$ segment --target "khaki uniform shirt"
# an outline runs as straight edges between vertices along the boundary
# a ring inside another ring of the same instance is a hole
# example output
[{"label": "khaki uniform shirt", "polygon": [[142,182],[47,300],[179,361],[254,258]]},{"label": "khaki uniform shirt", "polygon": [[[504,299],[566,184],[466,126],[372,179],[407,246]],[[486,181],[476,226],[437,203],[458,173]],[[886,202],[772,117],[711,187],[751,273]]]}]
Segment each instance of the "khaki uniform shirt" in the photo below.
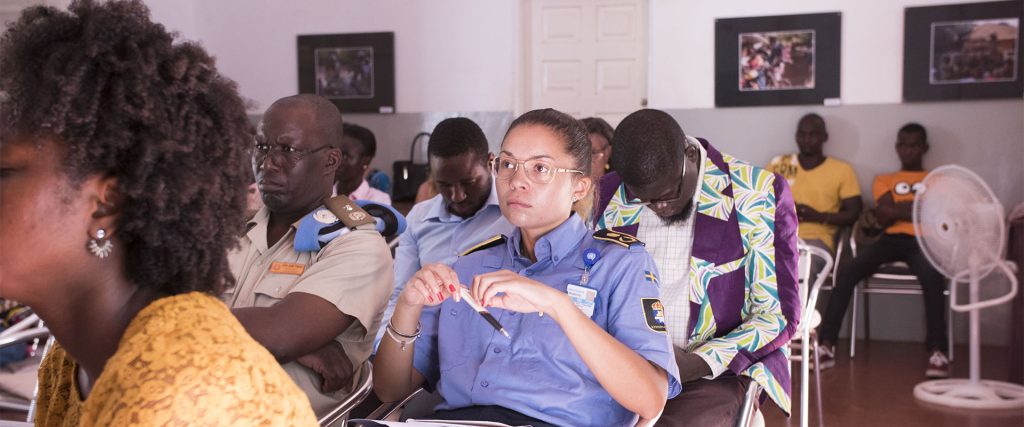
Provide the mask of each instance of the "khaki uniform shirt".
[{"label": "khaki uniform shirt", "polygon": [[[388,246],[372,224],[362,226],[333,240],[318,252],[295,252],[293,243],[298,222],[272,247],[268,247],[267,234],[269,212],[265,206],[248,222],[248,231],[240,240],[240,247],[229,254],[229,264],[237,284],[225,292],[223,300],[230,308],[263,307],[273,306],[291,293],[300,292],[315,295],[335,305],[342,313],[354,317],[356,321],[336,339],[343,347],[356,371],[352,378],[355,385],[369,374],[362,369],[362,365],[370,356],[375,335],[380,326],[381,317],[393,287],[393,263]],[[321,415],[347,396],[345,389],[328,395],[320,392],[321,377],[316,373],[293,361],[282,366],[309,398],[315,412]]]}]

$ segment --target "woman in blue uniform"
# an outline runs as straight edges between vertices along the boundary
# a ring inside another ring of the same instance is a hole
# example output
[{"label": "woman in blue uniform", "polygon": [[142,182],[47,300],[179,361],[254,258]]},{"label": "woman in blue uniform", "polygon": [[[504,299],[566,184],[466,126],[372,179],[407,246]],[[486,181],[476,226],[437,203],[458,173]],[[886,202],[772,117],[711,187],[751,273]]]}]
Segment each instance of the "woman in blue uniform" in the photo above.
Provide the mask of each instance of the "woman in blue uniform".
[{"label": "woman in blue uniform", "polygon": [[[464,254],[451,268],[436,263],[423,268],[407,283],[377,354],[374,367],[375,389],[384,401],[398,400],[423,385],[437,390],[444,400],[436,409],[435,418],[498,421],[513,424],[598,426],[631,425],[639,419],[656,419],[666,400],[679,393],[678,372],[664,322],[654,263],[641,244],[630,237],[604,231],[593,234],[573,211],[573,204],[592,194],[590,142],[584,125],[564,113],[549,109],[531,111],[514,120],[492,165],[502,214],[516,227],[511,236],[496,236]],[[461,287],[468,287],[472,296],[487,308],[511,337],[501,334],[459,296]]]}]

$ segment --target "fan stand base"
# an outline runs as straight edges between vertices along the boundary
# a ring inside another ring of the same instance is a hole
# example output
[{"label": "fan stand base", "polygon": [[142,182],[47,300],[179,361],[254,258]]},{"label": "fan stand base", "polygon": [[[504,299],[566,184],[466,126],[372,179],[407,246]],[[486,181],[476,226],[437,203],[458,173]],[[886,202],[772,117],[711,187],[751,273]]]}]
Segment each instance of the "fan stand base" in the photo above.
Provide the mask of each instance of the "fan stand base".
[{"label": "fan stand base", "polygon": [[973,382],[967,379],[944,379],[923,382],[916,385],[914,389],[914,396],[922,401],[948,407],[989,410],[1024,409],[1024,386],[999,381],[983,380]]}]

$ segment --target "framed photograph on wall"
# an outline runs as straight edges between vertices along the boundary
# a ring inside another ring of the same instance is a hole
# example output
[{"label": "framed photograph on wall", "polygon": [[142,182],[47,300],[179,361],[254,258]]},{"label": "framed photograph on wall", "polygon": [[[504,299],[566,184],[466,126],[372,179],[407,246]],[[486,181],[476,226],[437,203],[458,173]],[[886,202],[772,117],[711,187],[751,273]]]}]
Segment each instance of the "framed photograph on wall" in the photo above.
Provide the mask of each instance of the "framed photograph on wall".
[{"label": "framed photograph on wall", "polygon": [[840,51],[841,13],[830,13],[721,19],[715,21],[715,106],[741,106],[822,104],[829,100],[838,100],[840,92]]},{"label": "framed photograph on wall", "polygon": [[297,38],[298,54],[299,92],[316,94],[330,99],[343,112],[364,112],[395,113],[395,74],[394,33],[390,32],[362,33],[319,35],[301,35]]},{"label": "framed photograph on wall", "polygon": [[1024,93],[1020,64],[1022,56],[1021,24],[1024,1],[1006,1],[906,8],[905,15],[903,94],[904,101],[920,101],[1007,98],[1020,98]]}]

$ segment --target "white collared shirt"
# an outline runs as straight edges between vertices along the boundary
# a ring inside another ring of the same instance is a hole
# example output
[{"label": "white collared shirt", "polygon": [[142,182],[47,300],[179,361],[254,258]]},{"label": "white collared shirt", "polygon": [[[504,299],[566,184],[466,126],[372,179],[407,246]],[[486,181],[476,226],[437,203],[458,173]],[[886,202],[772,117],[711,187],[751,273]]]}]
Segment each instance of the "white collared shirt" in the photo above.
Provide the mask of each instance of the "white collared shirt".
[{"label": "white collared shirt", "polygon": [[[701,191],[699,186],[693,195],[690,215],[684,222],[670,227],[648,207],[642,207],[637,238],[644,242],[647,251],[652,255],[658,268],[661,296],[665,308],[666,322],[674,346],[685,349],[688,343],[688,336],[690,316],[690,285],[689,268],[693,245],[696,211]],[[700,157],[697,183],[703,182],[704,170],[707,153],[696,138],[687,137],[689,143],[698,147]],[[715,361],[705,358],[712,371],[711,379],[725,371],[725,367]]]}]

